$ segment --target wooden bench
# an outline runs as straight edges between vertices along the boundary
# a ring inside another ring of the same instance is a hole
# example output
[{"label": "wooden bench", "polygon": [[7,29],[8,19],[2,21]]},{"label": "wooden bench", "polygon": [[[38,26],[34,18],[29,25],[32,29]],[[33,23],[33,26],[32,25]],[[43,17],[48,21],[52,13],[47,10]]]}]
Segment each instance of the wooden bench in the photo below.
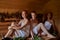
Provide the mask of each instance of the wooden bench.
[{"label": "wooden bench", "polygon": [[0,22],[0,34],[6,34],[8,29],[8,26],[12,23],[10,22]]}]

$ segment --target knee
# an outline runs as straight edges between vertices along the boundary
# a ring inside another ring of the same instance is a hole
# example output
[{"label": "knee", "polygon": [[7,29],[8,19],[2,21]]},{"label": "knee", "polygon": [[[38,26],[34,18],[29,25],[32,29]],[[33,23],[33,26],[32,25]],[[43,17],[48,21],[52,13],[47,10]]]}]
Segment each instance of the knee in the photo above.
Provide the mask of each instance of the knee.
[{"label": "knee", "polygon": [[11,30],[13,28],[10,26],[9,25],[8,30]]}]

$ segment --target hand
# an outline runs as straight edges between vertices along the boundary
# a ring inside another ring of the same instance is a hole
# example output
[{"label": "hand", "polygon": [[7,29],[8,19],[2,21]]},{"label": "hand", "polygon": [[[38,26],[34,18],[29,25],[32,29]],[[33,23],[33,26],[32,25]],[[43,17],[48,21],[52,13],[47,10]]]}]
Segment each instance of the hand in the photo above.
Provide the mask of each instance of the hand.
[{"label": "hand", "polygon": [[35,38],[30,38],[30,40],[33,40]]},{"label": "hand", "polygon": [[10,25],[8,28],[9,30],[12,29],[13,29]]},{"label": "hand", "polygon": [[12,29],[16,29],[16,26],[15,26],[13,27],[12,28]]},{"label": "hand", "polygon": [[20,29],[20,27],[14,26],[15,27],[11,27],[16,30]]},{"label": "hand", "polygon": [[38,36],[41,36],[39,33]]}]

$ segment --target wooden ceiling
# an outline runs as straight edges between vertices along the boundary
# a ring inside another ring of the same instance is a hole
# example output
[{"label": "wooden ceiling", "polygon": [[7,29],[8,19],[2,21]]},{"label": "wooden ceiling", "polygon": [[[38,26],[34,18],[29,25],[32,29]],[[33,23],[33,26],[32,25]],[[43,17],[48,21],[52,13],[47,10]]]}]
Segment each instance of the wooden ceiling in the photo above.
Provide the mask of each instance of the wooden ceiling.
[{"label": "wooden ceiling", "polygon": [[26,9],[31,10],[35,10],[40,12],[44,12],[51,11],[53,12],[56,20],[56,23],[59,27],[60,25],[60,21],[59,23],[60,17],[60,0],[0,0],[0,12],[5,12],[5,13],[9,12],[9,13],[18,11],[21,10],[19,11]]},{"label": "wooden ceiling", "polygon": [[[60,8],[59,5],[60,5],[60,1],[59,0],[0,0],[0,12],[15,12],[19,10],[21,11],[21,10],[28,9],[28,10],[36,10],[36,11],[40,11],[41,12],[41,11],[44,12],[45,10],[51,10],[51,11],[56,12],[58,8],[59,9]],[[59,10],[58,11],[59,11]]]},{"label": "wooden ceiling", "polygon": [[49,0],[0,0],[0,12],[8,12],[6,11],[10,12],[14,12],[20,10],[26,9],[33,10],[42,10],[45,4],[49,2],[47,1],[51,1]]}]

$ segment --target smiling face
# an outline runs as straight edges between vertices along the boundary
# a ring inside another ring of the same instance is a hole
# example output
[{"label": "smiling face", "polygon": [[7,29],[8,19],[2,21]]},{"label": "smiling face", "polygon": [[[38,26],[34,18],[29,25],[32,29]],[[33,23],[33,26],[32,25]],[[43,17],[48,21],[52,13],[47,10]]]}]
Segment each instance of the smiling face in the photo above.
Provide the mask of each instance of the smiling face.
[{"label": "smiling face", "polygon": [[51,16],[49,12],[47,16],[49,19]]},{"label": "smiling face", "polygon": [[22,11],[22,17],[25,18],[26,18],[26,11]]},{"label": "smiling face", "polygon": [[36,19],[36,14],[33,12],[31,13],[32,19]]}]

